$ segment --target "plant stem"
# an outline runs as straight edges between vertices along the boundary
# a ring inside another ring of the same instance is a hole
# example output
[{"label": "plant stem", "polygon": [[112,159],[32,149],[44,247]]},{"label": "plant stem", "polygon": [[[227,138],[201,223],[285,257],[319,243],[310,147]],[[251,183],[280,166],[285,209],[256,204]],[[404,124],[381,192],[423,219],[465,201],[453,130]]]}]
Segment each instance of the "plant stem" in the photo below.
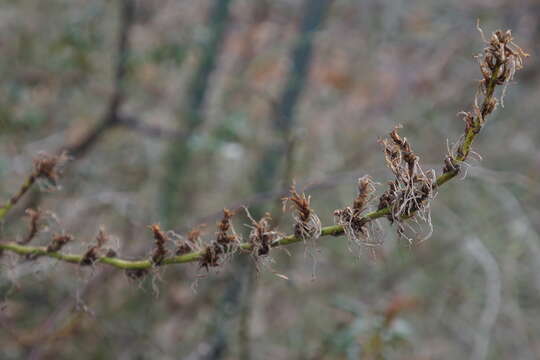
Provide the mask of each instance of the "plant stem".
[{"label": "plant stem", "polygon": [[[472,125],[467,127],[464,137],[459,147],[458,153],[453,159],[456,165],[455,169],[446,172],[436,178],[434,187],[440,187],[459,174],[459,165],[465,161],[470,153],[473,142],[485,123],[485,117],[494,109],[489,105],[496,103],[494,96],[496,86],[500,84],[499,78],[503,70],[504,62],[499,61],[494,67],[490,77],[485,80],[484,98],[480,107],[476,107]],[[66,262],[80,264],[84,256],[58,252],[48,252],[46,247],[37,247],[18,244],[13,242],[0,243],[0,249],[23,255],[41,256],[54,258]],[[151,259],[141,260],[127,260],[114,257],[99,257],[96,262],[110,265],[121,269],[132,270],[142,270],[151,268],[157,265]],[[25,181],[17,194],[12,197],[9,202],[0,208],[0,221],[11,208],[27,191],[35,182],[36,176],[33,172]],[[159,266],[193,262],[201,260],[207,251],[199,251],[182,255],[165,258]],[[368,213],[361,219],[364,223],[392,214],[389,206],[379,210]],[[333,225],[322,228],[321,237],[340,236],[345,232],[342,225]],[[302,239],[293,235],[288,235],[274,241],[271,246],[275,247],[284,246],[303,241]],[[251,243],[243,243],[239,246],[241,251],[249,252],[252,248]]]},{"label": "plant stem", "polygon": [[11,197],[11,199],[6,203],[0,207],[0,222],[4,218],[11,209],[19,200],[32,186],[34,184],[37,177],[34,172],[28,176],[24,183],[20,187],[18,193]]}]

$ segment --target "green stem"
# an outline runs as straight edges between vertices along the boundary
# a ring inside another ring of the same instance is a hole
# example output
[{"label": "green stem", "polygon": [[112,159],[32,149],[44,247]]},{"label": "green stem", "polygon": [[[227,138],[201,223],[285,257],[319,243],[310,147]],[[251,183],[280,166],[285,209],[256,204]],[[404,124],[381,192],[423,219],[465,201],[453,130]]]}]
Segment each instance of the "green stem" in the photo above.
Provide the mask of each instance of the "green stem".
[{"label": "green stem", "polygon": [[[83,255],[55,252],[48,252],[45,247],[39,247],[22,245],[12,242],[7,243],[0,243],[0,249],[23,255],[40,256],[54,258],[69,263],[80,264],[83,258]],[[101,263],[110,265],[120,269],[131,270],[139,269],[140,270],[152,268],[155,264],[150,259],[144,260],[131,260],[121,259],[114,257],[101,257],[96,260],[96,263]],[[199,261],[204,255],[205,251],[198,251],[179,256],[175,256],[164,259],[161,265],[166,265],[179,264]],[[321,237],[336,236],[342,235],[344,231],[341,225],[326,226],[322,230]],[[277,240],[271,245],[274,247],[284,246],[303,241],[302,239],[293,235],[288,235]],[[390,210],[386,208],[367,214],[364,218],[368,221],[376,219],[384,216],[390,214]],[[239,248],[244,251],[251,251],[252,245],[248,243],[242,243]]]}]

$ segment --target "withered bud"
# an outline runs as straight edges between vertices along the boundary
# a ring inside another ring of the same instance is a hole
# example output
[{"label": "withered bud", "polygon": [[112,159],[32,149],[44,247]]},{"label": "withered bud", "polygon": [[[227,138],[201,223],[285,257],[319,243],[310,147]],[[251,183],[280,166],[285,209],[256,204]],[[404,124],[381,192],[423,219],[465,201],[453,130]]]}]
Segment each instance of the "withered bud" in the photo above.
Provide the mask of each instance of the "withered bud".
[{"label": "withered bud", "polygon": [[205,247],[203,254],[199,261],[199,267],[204,268],[208,271],[210,267],[215,267],[219,266],[219,261],[220,257],[219,256],[221,252],[220,251],[217,247],[212,244]]},{"label": "withered bud", "polygon": [[34,170],[33,175],[37,178],[44,178],[56,185],[60,175],[60,169],[65,163],[69,158],[65,152],[57,156],[50,155],[43,152],[41,152],[33,159],[34,165]]},{"label": "withered bud", "polygon": [[203,231],[204,224],[193,229],[187,234],[187,238],[189,242],[195,244],[200,242],[200,238]]},{"label": "withered bud", "polygon": [[295,236],[304,240],[305,241],[309,239],[317,239],[321,233],[321,223],[319,218],[310,206],[310,202],[311,198],[304,193],[300,195],[296,190],[295,184],[293,183],[290,189],[290,195],[282,199],[283,205],[283,211],[286,211],[288,202],[291,201],[290,209],[294,210],[293,214],[294,224],[294,232]]},{"label": "withered bud", "polygon": [[493,97],[489,98],[487,98],[483,105],[482,112],[482,119],[486,116],[492,113],[496,107],[498,102],[496,101],[498,100]]},{"label": "withered bud", "polygon": [[300,195],[296,190],[295,184],[293,183],[290,189],[290,196],[282,198],[283,207],[283,211],[286,211],[287,203],[290,201],[292,204],[291,208],[295,209],[297,213],[300,220],[301,221],[305,222],[309,220],[311,214],[310,203],[310,198],[304,194]]},{"label": "withered bud", "polygon": [[375,191],[375,187],[373,182],[371,178],[367,175],[358,179],[358,194],[353,203],[353,209],[357,212],[362,212],[365,208],[370,200],[371,194]]},{"label": "withered bud", "polygon": [[235,215],[234,212],[229,210],[225,208],[224,210],[223,208],[223,216],[222,220],[218,223],[218,230],[222,232],[224,232],[228,231],[231,226],[230,219]]},{"label": "withered bud", "polygon": [[255,221],[251,216],[246,208],[246,212],[248,217],[251,221],[251,230],[249,236],[249,241],[253,246],[252,253],[255,257],[260,256],[268,255],[269,254],[272,243],[277,236],[277,232],[272,231],[271,224],[271,215],[267,212],[259,221]]},{"label": "withered bud", "polygon": [[72,236],[68,234],[55,234],[52,239],[52,242],[47,246],[46,251],[49,252],[56,252],[62,249],[63,246],[69,242],[73,240],[73,236]]},{"label": "withered bud", "polygon": [[184,255],[189,253],[193,251],[193,250],[192,246],[188,243],[184,241],[182,242],[178,242],[177,245],[175,252],[175,255]]},{"label": "withered bud", "polygon": [[475,119],[473,115],[469,112],[462,111],[457,115],[461,115],[463,118],[464,123],[465,121],[465,133],[466,133],[475,126],[474,119]]},{"label": "withered bud", "polygon": [[[108,234],[106,234],[105,229],[101,227],[98,232],[96,239],[96,245],[89,247],[83,256],[80,263],[82,265],[91,265],[95,263],[100,256],[100,251],[104,245],[108,242],[109,238]],[[111,249],[106,249],[107,253],[105,256],[110,257],[107,255],[110,251],[115,252]]]},{"label": "withered bud", "polygon": [[199,226],[189,231],[185,238],[181,238],[176,242],[176,246],[175,255],[184,255],[196,250],[200,249],[201,235],[203,226]]},{"label": "withered bud", "polygon": [[20,241],[19,240],[19,244],[27,244],[31,242],[31,241],[39,231],[39,221],[41,217],[42,213],[39,209],[36,210],[29,208],[25,210],[25,214],[29,217],[29,232],[25,238]]},{"label": "withered bud", "polygon": [[400,137],[400,136],[397,131],[403,126],[399,125],[397,126],[395,126],[393,130],[389,134],[391,138],[395,144],[401,147],[404,147],[406,143],[406,139]]},{"label": "withered bud", "polygon": [[154,224],[149,227],[153,233],[154,238],[155,242],[155,247],[154,251],[152,255],[152,261],[157,265],[161,264],[167,254],[167,250],[165,248],[165,244],[168,240],[167,235],[163,232],[158,224]]},{"label": "withered bud", "polygon": [[444,173],[452,172],[459,169],[459,165],[455,163],[455,159],[451,156],[449,155],[444,159],[444,163],[443,172]]},{"label": "withered bud", "polygon": [[227,209],[223,209],[223,217],[221,221],[217,223],[218,232],[216,234],[216,241],[219,245],[226,246],[230,245],[238,241],[238,237],[234,234],[229,234],[228,232],[232,227],[231,223],[231,219],[235,213]]}]

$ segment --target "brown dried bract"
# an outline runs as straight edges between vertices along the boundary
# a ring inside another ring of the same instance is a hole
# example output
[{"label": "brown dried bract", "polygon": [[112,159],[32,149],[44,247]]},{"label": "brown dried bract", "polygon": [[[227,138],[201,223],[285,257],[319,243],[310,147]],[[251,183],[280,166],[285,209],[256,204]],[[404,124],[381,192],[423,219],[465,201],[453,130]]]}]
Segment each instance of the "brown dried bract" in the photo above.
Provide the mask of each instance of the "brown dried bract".
[{"label": "brown dried bract", "polygon": [[39,223],[42,213],[39,208],[36,210],[29,208],[25,210],[25,214],[29,217],[29,231],[25,238],[24,238],[17,243],[24,245],[25,244],[26,244],[30,243],[35,236],[36,236],[39,231],[40,225]]},{"label": "brown dried bract", "polygon": [[223,209],[223,217],[221,221],[217,223],[217,227],[216,238],[211,243],[204,247],[203,254],[199,263],[201,267],[208,269],[211,267],[216,267],[220,265],[225,261],[239,249],[240,239],[234,230],[231,220],[235,213],[227,209]]},{"label": "brown dried bract", "polygon": [[202,227],[200,226],[193,229],[189,232],[185,238],[178,235],[177,237],[175,255],[184,255],[194,251],[199,251],[201,248],[201,239]]},{"label": "brown dried bract", "polygon": [[342,226],[347,237],[350,241],[358,245],[373,245],[374,243],[369,230],[366,225],[368,221],[364,216],[365,211],[366,211],[375,191],[375,184],[371,178],[367,175],[358,179],[358,191],[357,195],[353,201],[352,207],[347,207],[343,209],[334,210],[334,215],[337,224]]},{"label": "brown dried bract", "polygon": [[151,258],[153,263],[156,265],[160,265],[167,255],[168,251],[166,250],[165,245],[168,240],[167,235],[163,232],[158,224],[154,224],[149,226],[153,233],[155,245],[155,247]]},{"label": "brown dried bract", "polygon": [[52,242],[47,246],[46,251],[49,252],[56,252],[61,250],[63,246],[74,239],[72,235],[66,234],[55,234],[52,239]]},{"label": "brown dried bract", "polygon": [[234,216],[234,212],[224,208],[223,213],[223,217],[221,221],[217,223],[217,230],[215,243],[220,246],[224,252],[229,252],[239,245],[239,238],[236,234],[233,227],[230,219]]},{"label": "brown dried bract", "polygon": [[294,183],[290,189],[290,195],[282,199],[283,203],[283,210],[285,211],[287,207],[287,203],[290,201],[290,208],[294,211],[293,216],[294,222],[294,232],[295,236],[305,241],[310,239],[314,240],[320,237],[322,225],[320,219],[310,206],[311,196],[306,196],[303,192],[301,195],[297,193]]},{"label": "brown dried bract", "polygon": [[433,198],[434,194],[435,172],[430,170],[426,175],[419,164],[419,157],[414,153],[410,144],[406,138],[402,138],[398,133],[399,125],[389,134],[389,138],[379,140],[384,147],[386,163],[395,176],[395,180],[389,183],[388,189],[380,196],[379,201],[378,209],[389,208],[391,213],[388,217],[391,222],[397,221],[398,225],[398,234],[404,237],[404,229],[402,225],[402,220],[413,217],[417,217],[426,222],[431,228],[430,212],[429,201]]},{"label": "brown dried bract", "polygon": [[[483,77],[480,88],[483,95],[488,95],[491,86],[498,85],[502,85],[513,79],[516,71],[522,69],[523,65],[523,58],[530,56],[517,45],[513,41],[511,30],[504,31],[498,30],[494,32],[489,40],[483,39],[487,44],[487,46],[479,57],[480,67]],[[491,105],[487,105],[486,109],[482,109],[482,115],[488,115],[483,112]],[[479,31],[483,34],[482,30],[478,27]]]},{"label": "brown dried bract", "polygon": [[[81,260],[80,265],[93,265],[104,252],[106,257],[112,257],[117,256],[113,249],[103,249],[103,247],[109,240],[109,235],[105,232],[104,228],[100,228],[96,237],[96,245],[89,247],[87,251],[84,254]],[[112,254],[114,256],[108,256]]]},{"label": "brown dried bract", "polygon": [[199,266],[207,270],[211,267],[216,267],[220,265],[220,255],[221,253],[218,247],[216,247],[213,243],[208,245],[204,248],[203,253],[199,261]]},{"label": "brown dried bract", "polygon": [[43,178],[47,180],[52,184],[56,186],[60,176],[62,166],[66,163],[69,158],[65,152],[64,152],[59,155],[55,156],[51,155],[41,152],[33,160],[34,164],[34,168],[33,175],[37,178]]},{"label": "brown dried bract", "polygon": [[251,221],[251,225],[247,225],[251,230],[248,237],[248,242],[252,245],[251,252],[252,256],[257,263],[261,257],[268,256],[274,240],[280,235],[272,229],[271,222],[271,215],[267,212],[258,222],[252,217],[247,208],[245,208],[246,214]]},{"label": "brown dried bract", "polygon": [[[470,133],[475,134],[479,133],[486,121],[486,117],[494,111],[500,101],[495,96],[495,90],[497,86],[503,86],[500,102],[504,106],[504,97],[508,83],[512,80],[517,70],[522,69],[524,58],[530,56],[513,42],[513,38],[510,29],[504,32],[500,30],[493,32],[489,40],[486,39],[483,32],[479,26],[477,27],[481,34],[484,41],[487,45],[484,49],[483,53],[477,56],[482,76],[480,81],[478,90],[475,96],[473,107],[471,111],[461,111],[458,115],[462,116],[465,124],[464,135],[454,151],[450,151],[445,160],[445,164],[443,168],[443,173],[460,170],[460,165],[466,161],[471,149]],[[481,104],[479,98],[483,97]]]}]

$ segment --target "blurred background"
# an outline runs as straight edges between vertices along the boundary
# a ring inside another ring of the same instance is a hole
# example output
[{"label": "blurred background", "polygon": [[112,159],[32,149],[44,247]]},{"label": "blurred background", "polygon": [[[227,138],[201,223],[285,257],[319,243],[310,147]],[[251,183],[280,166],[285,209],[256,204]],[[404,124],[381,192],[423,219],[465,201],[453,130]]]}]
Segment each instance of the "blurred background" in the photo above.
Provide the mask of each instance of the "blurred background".
[{"label": "blurred background", "polygon": [[29,262],[5,252],[0,262],[0,359],[540,359],[540,181],[539,72],[540,4],[534,0],[361,0],[161,0],[70,0],[0,0],[0,199],[7,200],[31,170],[33,157],[40,151],[56,153],[65,148],[72,156],[57,192],[42,184],[23,199],[1,225],[2,241],[20,238],[27,230],[26,207],[40,208],[48,213],[35,244],[47,244],[51,233],[66,230],[77,238],[66,250],[80,253],[92,243],[101,225],[115,238],[114,244],[123,258],[146,258],[154,245],[148,225],[155,222],[182,235],[199,224],[206,224],[204,237],[211,239],[224,206],[240,212],[233,222],[239,235],[247,232],[241,206],[245,204],[256,218],[269,210],[282,233],[291,233],[290,213],[282,214],[280,200],[293,180],[309,196],[324,225],[333,224],[333,210],[352,204],[358,177],[369,174],[379,183],[379,195],[391,177],[378,141],[398,123],[420,157],[424,168],[440,171],[448,143],[457,140],[464,127],[456,112],[471,108],[480,74],[475,58],[484,46],[475,25],[478,18],[487,36],[496,29],[512,29],[517,42],[532,55],[506,93],[505,106],[494,113],[474,147],[483,159],[471,159],[466,178],[443,186],[432,205],[433,236],[414,250],[383,219],[384,243],[376,257],[347,243],[345,238],[322,238],[314,247],[298,244],[272,251],[273,264],[257,269],[246,255],[208,273],[194,264],[163,267],[141,280],[129,280],[124,272],[104,266],[84,269],[45,258]]}]

